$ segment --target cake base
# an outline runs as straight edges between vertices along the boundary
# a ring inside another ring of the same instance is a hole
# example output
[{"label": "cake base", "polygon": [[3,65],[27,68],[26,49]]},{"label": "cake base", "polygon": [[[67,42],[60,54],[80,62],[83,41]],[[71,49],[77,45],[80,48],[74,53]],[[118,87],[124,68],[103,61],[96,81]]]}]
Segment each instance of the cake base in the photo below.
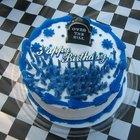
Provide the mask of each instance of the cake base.
[{"label": "cake base", "polygon": [[[99,118],[95,121],[93,122],[87,122],[79,124],[70,124],[61,122],[51,121],[50,120],[48,116],[46,115],[41,114],[43,113],[37,112],[46,119],[50,121],[51,122],[52,122],[57,125],[64,126],[62,127],[75,128],[79,128],[90,127],[96,125],[97,125],[102,122],[106,120],[110,117],[115,113],[122,103],[125,97],[126,90],[127,84],[127,76],[126,78],[126,82],[124,84],[123,89],[123,93],[121,97],[119,98],[118,99],[115,104],[111,111],[107,113],[105,113]],[[38,110],[37,107],[33,101],[29,98],[29,100],[36,111]]]}]

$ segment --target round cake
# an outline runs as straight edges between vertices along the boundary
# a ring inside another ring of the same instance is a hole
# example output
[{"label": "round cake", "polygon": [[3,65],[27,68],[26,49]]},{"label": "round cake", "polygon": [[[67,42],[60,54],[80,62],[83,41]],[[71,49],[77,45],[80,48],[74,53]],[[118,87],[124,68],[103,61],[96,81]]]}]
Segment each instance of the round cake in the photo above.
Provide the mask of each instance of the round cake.
[{"label": "round cake", "polygon": [[125,45],[112,31],[111,27],[98,23],[87,17],[82,18],[75,15],[67,15],[67,16],[55,19],[48,19],[39,27],[34,30],[28,39],[25,40],[22,45],[22,51],[19,63],[20,68],[23,80],[28,90],[28,96],[32,103],[36,106],[39,113],[47,117],[50,121],[54,122],[70,124],[80,124],[88,122],[92,123],[98,120],[105,114],[109,113],[112,109],[125,93],[124,89],[126,86],[126,69],[127,65],[125,51]]}]

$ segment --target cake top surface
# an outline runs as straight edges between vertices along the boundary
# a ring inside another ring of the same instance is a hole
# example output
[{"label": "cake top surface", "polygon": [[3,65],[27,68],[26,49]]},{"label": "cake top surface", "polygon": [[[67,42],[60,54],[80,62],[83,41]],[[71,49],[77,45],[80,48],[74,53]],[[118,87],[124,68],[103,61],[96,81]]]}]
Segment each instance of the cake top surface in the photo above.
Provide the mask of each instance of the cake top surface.
[{"label": "cake top surface", "polygon": [[117,87],[116,84],[120,85],[121,81],[121,77],[126,67],[125,46],[121,40],[115,36],[112,32],[110,27],[103,25],[92,20],[88,18],[82,18],[85,20],[81,22],[81,18],[77,18],[70,15],[62,18],[47,20],[38,28],[34,30],[29,39],[23,42],[22,52],[22,56],[20,60],[20,68],[22,72],[23,79],[29,89],[41,95],[43,100],[47,102],[52,102],[54,101],[45,100],[50,98],[54,100],[57,104],[64,104],[68,102],[74,101],[83,102],[92,102],[99,97],[108,96],[104,93],[110,92],[110,94],[119,91],[120,87]]}]

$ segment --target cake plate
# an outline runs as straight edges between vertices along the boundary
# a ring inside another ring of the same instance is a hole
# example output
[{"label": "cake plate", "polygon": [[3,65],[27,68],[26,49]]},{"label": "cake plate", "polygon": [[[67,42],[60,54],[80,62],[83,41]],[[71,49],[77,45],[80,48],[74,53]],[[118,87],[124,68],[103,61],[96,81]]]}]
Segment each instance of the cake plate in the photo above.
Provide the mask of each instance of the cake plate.
[{"label": "cake plate", "polygon": [[[129,109],[130,106],[128,105],[132,104],[134,92],[133,94],[132,91],[129,87],[133,87],[133,89],[137,89],[138,79],[139,78],[135,77],[127,72],[127,79],[126,81],[127,87],[123,89],[125,93],[122,96],[117,102],[115,106],[113,108],[110,113],[106,113],[100,118],[95,122],[91,123],[87,123],[76,125],[65,124],[63,123],[51,122],[50,123],[49,118],[38,113],[37,110],[36,106],[32,102],[27,96],[28,93],[26,88],[22,80],[21,75],[18,81],[20,83],[17,87],[13,87],[16,92],[13,93],[15,93],[14,95],[18,105],[22,110],[26,116],[28,116],[29,119],[34,122],[34,124],[42,129],[47,131],[50,130],[50,129],[53,124],[57,126],[58,129],[53,132],[54,133],[60,133],[63,135],[68,135],[65,133],[65,129],[75,128],[70,131],[70,133],[69,136],[74,137],[81,137],[87,135],[87,134],[99,131],[103,131],[110,127],[112,123],[114,123],[118,121],[116,120],[123,118]],[[21,100],[27,103],[30,106],[27,108],[22,108],[21,101]],[[18,65],[18,61],[20,56],[20,54],[19,52],[15,58],[14,64]],[[14,74],[15,77],[15,71],[13,67],[11,74],[11,78]],[[136,68],[134,64],[131,63],[131,65],[133,65],[133,69],[136,70]],[[16,73],[18,75],[20,75],[20,70]],[[61,128],[61,132],[59,131]],[[90,132],[88,131],[90,128]]]}]

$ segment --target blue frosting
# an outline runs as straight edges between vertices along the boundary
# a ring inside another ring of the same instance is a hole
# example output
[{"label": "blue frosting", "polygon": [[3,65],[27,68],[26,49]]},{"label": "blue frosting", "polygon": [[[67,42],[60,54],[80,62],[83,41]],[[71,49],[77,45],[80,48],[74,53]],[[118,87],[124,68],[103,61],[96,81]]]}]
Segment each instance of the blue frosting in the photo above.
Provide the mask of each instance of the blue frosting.
[{"label": "blue frosting", "polygon": [[[84,67],[83,63],[81,63],[81,67],[78,67],[77,62],[75,62],[75,64],[76,70],[75,68],[71,68],[70,63],[69,61],[68,66],[68,68],[66,68],[63,74],[60,74],[61,63],[62,62],[58,61],[58,67],[53,64],[52,58],[50,58],[44,54],[44,56],[43,56],[46,60],[49,59],[49,64],[45,63],[44,59],[40,59],[43,57],[34,54],[34,56],[32,56],[37,64],[33,62],[31,63],[33,67],[34,68],[35,68],[37,72],[35,77],[39,76],[40,75],[41,76],[42,84],[46,85],[45,80],[49,78],[50,82],[48,85],[48,91],[52,89],[55,91],[55,96],[56,100],[48,98],[48,96],[44,94],[45,95],[44,97],[42,93],[40,97],[41,99],[43,96],[43,101],[45,100],[50,103],[60,104],[59,98],[60,100],[61,96],[65,88],[67,90],[68,96],[65,97],[70,100],[68,104],[66,105],[72,108],[78,108],[91,105],[91,104],[94,105],[94,102],[89,104],[90,103],[81,102],[78,107],[77,104],[75,100],[76,99],[80,101],[88,99],[87,98],[87,96],[89,96],[93,94],[97,94],[99,90],[104,90],[107,86],[107,82],[101,82],[104,75],[105,74],[109,72],[109,70],[115,68],[116,64],[114,60],[110,59],[106,60],[106,61],[102,67],[100,68],[97,66],[95,66],[95,60],[91,63],[89,68]],[[34,91],[39,87],[36,87],[33,81],[30,85],[27,84],[27,87],[33,91]],[[31,77],[27,75],[25,76],[28,78],[24,79],[25,84],[26,83],[28,83],[29,79],[36,82],[34,77]],[[35,44],[38,50],[38,47],[40,50],[40,46],[37,44]],[[40,65],[43,64],[43,68],[39,68]],[[43,70],[45,70],[47,74],[44,74]],[[72,105],[73,100],[76,103]],[[44,90],[42,90],[42,92],[44,92]],[[39,91],[39,95],[40,93],[41,91]],[[38,94],[37,90],[36,93]],[[50,93],[45,93],[48,94]]]},{"label": "blue frosting", "polygon": [[117,63],[114,61],[116,60],[110,59],[109,58],[108,63],[111,69],[115,68]]},{"label": "blue frosting", "polygon": [[49,47],[52,47],[52,44],[50,44]]},{"label": "blue frosting", "polygon": [[24,55],[25,58],[27,49],[25,48],[30,47],[31,43],[30,41],[26,39],[26,40],[23,41],[22,46],[22,52],[26,52],[24,53],[22,53],[22,57]]},{"label": "blue frosting", "polygon": [[52,23],[65,22],[70,22],[73,18],[73,16],[72,15],[69,15],[62,17],[51,20],[54,22]]},{"label": "blue frosting", "polygon": [[[69,88],[66,81],[66,85],[63,85],[62,83],[57,81],[57,79],[61,79],[62,78],[67,79],[69,69],[73,72],[74,70],[70,67],[70,63],[68,63],[68,68],[64,74],[65,75],[60,75],[60,72],[61,64],[58,60],[58,66],[53,65],[53,63],[50,58],[50,68],[45,62],[45,60],[49,59],[47,55],[43,52],[43,58],[36,55],[33,56],[30,49],[31,43],[31,41],[35,39],[36,37],[40,35],[42,29],[49,27],[53,24],[59,22],[65,22],[69,23],[73,17],[70,15],[62,18],[53,19],[51,20],[49,19],[44,22],[40,27],[34,30],[29,38],[29,40],[25,40],[22,45],[22,55],[19,61],[19,65],[22,72],[23,78],[24,83],[25,82],[26,86],[38,95],[45,103],[52,104],[56,104],[60,105],[67,106],[70,108],[83,108],[88,106],[95,105],[97,106],[102,104],[106,102],[110,96],[112,94],[116,92],[120,91],[118,95],[117,94],[118,99],[120,97],[122,93],[122,89],[120,86],[120,82],[123,76],[123,73],[127,66],[127,64],[125,56],[125,44],[113,33],[112,32],[110,27],[99,23],[94,22],[88,18],[86,18],[91,24],[101,29],[105,32],[110,34],[114,39],[117,45],[117,48],[121,50],[121,54],[120,57],[121,61],[120,62],[117,66],[114,76],[116,79],[111,83],[110,87],[110,91],[104,93],[93,100],[93,102],[83,102],[82,100],[86,99],[87,95],[83,91],[82,94],[78,97],[77,95],[66,97],[70,100],[68,102],[64,102],[59,100],[61,93],[65,87],[62,87],[67,85],[67,88]],[[87,77],[90,72],[88,74],[88,70],[89,71],[94,68],[96,73],[99,69],[100,73],[96,75],[93,79],[95,78],[100,82],[103,75],[104,74],[108,73],[110,69],[112,69],[116,67],[116,62],[115,64],[116,55],[114,51],[113,58],[115,59],[110,59],[106,60],[106,61],[101,69],[100,69],[92,64],[89,69],[86,69],[83,64],[84,63],[81,63],[81,67],[83,67],[79,69],[84,69],[83,71],[87,72]],[[60,87],[58,91],[56,91],[56,97],[51,95],[43,89],[39,87],[35,87],[33,83],[35,80],[36,82],[40,80],[42,84],[47,85],[46,81],[45,83],[45,78],[47,78],[51,79],[52,84],[49,85],[51,90],[55,87],[51,86],[55,83],[53,82],[57,83],[57,86]],[[117,97],[112,103],[111,105],[107,107],[104,111],[93,117],[87,119],[89,120],[87,121],[94,121],[104,114],[105,113],[112,109],[117,99]],[[52,120],[59,120],[57,121],[62,122],[66,121],[55,117],[48,113],[40,107],[38,107],[39,111],[44,114],[48,116]],[[35,79],[33,75],[26,71],[27,70],[31,69],[33,66],[37,71],[36,75],[42,75],[40,79]],[[47,72],[51,75],[45,75],[43,71],[43,68],[38,68],[38,67],[34,62],[36,61],[39,66],[43,63],[43,67],[47,67]],[[106,88],[106,84],[108,83],[100,83],[100,86],[99,86],[95,87],[95,93],[100,89],[98,88],[102,89]],[[28,52],[32,60],[32,66],[26,59],[26,55]],[[106,47],[108,48],[112,48],[112,44],[109,40],[104,42],[106,43],[104,44],[110,44]],[[78,120],[80,121],[70,121],[70,123],[82,123],[86,121],[88,120]],[[32,47],[32,51],[34,52],[40,48],[39,44],[34,44],[36,47],[35,51]],[[72,80],[76,80],[76,76],[72,76]],[[57,75],[55,79],[54,77],[50,73]],[[79,68],[75,62],[75,67]],[[92,88],[88,89],[87,87],[87,90],[92,90]],[[79,87],[79,93],[81,89]],[[72,92],[68,94],[72,95]],[[30,94],[29,93],[30,98],[32,98]],[[73,84],[73,89],[75,85]],[[90,82],[87,83],[90,85]],[[52,33],[51,31],[51,35],[53,35]],[[78,99],[80,96],[80,100]],[[75,98],[71,98],[74,97],[75,96]],[[95,34],[95,29],[94,32]]]},{"label": "blue frosting", "polygon": [[117,45],[118,49],[122,50],[123,52],[125,50],[126,46],[113,32],[110,32],[111,35],[114,39]]},{"label": "blue frosting", "polygon": [[30,42],[40,35],[41,33],[41,28],[38,28],[34,29],[29,38],[29,40]]},{"label": "blue frosting", "polygon": [[114,81],[110,84],[110,92],[115,93],[116,91],[117,93],[120,88],[121,84],[120,83],[124,73],[123,69],[122,71],[121,69],[118,75]]},{"label": "blue frosting", "polygon": [[[42,101],[43,101],[48,104],[52,104],[52,102],[55,103],[56,102],[60,105],[68,106],[67,105],[67,103],[61,101],[56,98],[52,95],[48,93],[43,94],[41,95],[42,97],[41,96]],[[48,100],[49,99],[51,100]]]},{"label": "blue frosting", "polygon": [[102,45],[104,49],[105,47],[107,50],[111,48],[112,48],[113,44],[112,44],[111,40],[105,39],[102,41]]},{"label": "blue frosting", "polygon": [[46,28],[43,33],[45,33],[43,34],[47,37],[51,37],[55,34],[54,31],[55,30],[49,29]]},{"label": "blue frosting", "polygon": [[[121,52],[120,58],[121,60],[121,66],[119,63],[117,71],[120,69],[120,65],[122,69],[126,69],[127,68],[127,64],[125,52],[126,45],[113,33],[111,27],[106,25],[101,24],[93,21],[89,18],[86,17],[87,20],[93,25],[98,27],[104,31],[105,32],[110,34],[114,39],[117,45],[117,48],[122,51]],[[114,55],[114,60],[116,57],[114,53]],[[116,75],[118,74],[113,74]]]},{"label": "blue frosting", "polygon": [[53,20],[51,19],[47,19],[45,22],[44,21],[40,27],[42,29],[49,27],[53,24]]},{"label": "blue frosting", "polygon": [[[87,122],[94,122],[101,117],[106,113],[110,112],[116,103],[118,99],[122,96],[123,90],[123,84],[122,87],[121,87],[119,92],[115,99],[109,104],[111,105],[109,105],[102,111],[96,115],[93,116],[86,119],[78,120],[68,120],[60,118],[57,117],[49,113],[40,106],[33,98],[30,92],[29,91],[28,95],[33,102],[37,107],[38,108],[38,112],[39,112],[44,115],[48,117],[51,121],[56,122],[71,124],[81,124]],[[125,83],[125,79],[126,80],[124,77],[123,83]]]},{"label": "blue frosting", "polygon": [[114,48],[113,51],[113,59],[116,60],[116,52]]},{"label": "blue frosting", "polygon": [[43,29],[49,27],[53,24],[59,22],[68,22],[72,20],[70,19],[74,18],[70,15],[62,17],[61,18],[53,19],[47,19],[40,27],[40,29]]},{"label": "blue frosting", "polygon": [[40,44],[38,43],[36,43],[32,45],[31,49],[33,53],[38,53],[36,52],[40,51],[41,47],[42,48]]},{"label": "blue frosting", "polygon": [[65,37],[64,33],[63,35],[62,33],[61,37]]},{"label": "blue frosting", "polygon": [[92,35],[93,35],[97,34],[97,30],[94,26],[92,29]]},{"label": "blue frosting", "polygon": [[[83,102],[76,100],[73,99],[73,98],[67,103],[59,100],[57,96],[57,98],[53,96],[48,93],[43,94],[42,92],[45,92],[45,90],[38,87],[36,87],[34,86],[34,82],[36,82],[36,79],[33,78],[34,76],[28,72],[27,71],[23,71],[22,74],[24,78],[25,79],[23,79],[26,84],[26,86],[34,92],[45,102],[51,104],[60,104],[58,105],[68,106],[70,108],[80,108],[89,106],[94,105],[96,105],[97,106],[102,104],[106,102],[109,97],[112,93],[110,91],[106,93],[104,93],[100,96],[94,99],[93,102]],[[35,65],[33,65],[37,71],[37,73],[39,76],[41,72],[43,74],[43,72],[38,69],[37,65],[33,64]],[[100,87],[104,88],[106,87],[106,83],[102,83]],[[120,76],[118,76],[118,77],[115,81],[114,79],[114,83],[117,83]],[[46,76],[46,75],[43,75],[42,77],[42,79],[47,77]],[[113,84],[115,85],[112,85],[113,90],[115,88],[113,87],[117,84]],[[109,64],[107,63],[102,67],[106,67],[106,64]],[[46,74],[49,76],[51,77],[51,75],[50,74]],[[109,70],[105,69],[106,72]],[[76,96],[78,97],[76,98],[80,98],[82,95],[80,97]],[[60,78],[56,79],[59,80],[60,80]],[[55,84],[53,85],[52,83],[53,87]],[[52,63],[51,61],[50,63]],[[83,84],[85,84],[84,82]],[[57,70],[57,67],[56,68]]]},{"label": "blue frosting", "polygon": [[120,68],[120,62],[117,66],[117,67],[113,75],[113,77],[116,77],[118,75]]},{"label": "blue frosting", "polygon": [[[26,79],[24,79],[24,82],[28,84],[25,85],[30,88],[28,89],[32,89],[32,91],[33,91],[45,102],[49,104],[57,104],[65,106],[68,106],[70,108],[78,108],[87,107],[93,105],[97,106],[102,104],[106,102],[107,101],[109,97],[113,92],[110,91],[106,93],[104,93],[100,96],[94,99],[93,102],[83,102],[76,100],[73,99],[69,100],[69,102],[68,103],[61,101],[57,98],[56,98],[48,93],[43,94],[42,92],[44,92],[44,89],[38,88],[39,87],[34,87],[33,81],[31,84],[29,81],[29,80],[33,78],[33,75],[31,76],[26,73],[26,78],[28,78],[26,82]],[[117,79],[117,80],[114,80],[114,83],[118,81],[118,80],[120,76]],[[104,85],[102,82],[102,86],[106,86],[104,82]],[[113,90],[114,88],[113,86],[117,86],[116,85],[112,85],[112,86]],[[60,80],[59,77],[58,80]],[[34,81],[36,80],[31,80]]]}]

